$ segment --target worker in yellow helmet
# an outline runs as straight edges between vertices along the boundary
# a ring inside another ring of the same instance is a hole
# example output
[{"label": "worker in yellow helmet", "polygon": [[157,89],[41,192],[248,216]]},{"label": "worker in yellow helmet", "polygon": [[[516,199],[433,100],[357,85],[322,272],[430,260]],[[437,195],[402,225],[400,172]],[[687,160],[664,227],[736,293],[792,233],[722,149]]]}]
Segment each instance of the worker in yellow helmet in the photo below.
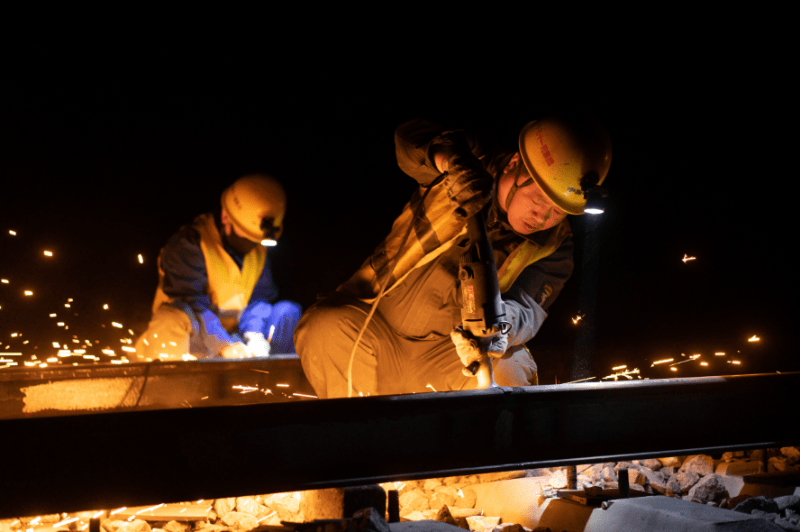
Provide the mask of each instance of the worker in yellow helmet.
[{"label": "worker in yellow helmet", "polygon": [[144,359],[181,359],[186,353],[198,358],[245,358],[280,353],[294,353],[293,332],[301,314],[300,305],[289,301],[277,301],[277,289],[273,280],[267,249],[276,244],[282,232],[286,206],[286,197],[283,187],[272,176],[253,174],[239,178],[222,193],[220,211],[201,215],[170,238],[159,257],[159,283],[153,305],[153,314],[147,330],[136,342],[137,357]]},{"label": "worker in yellow helmet", "polygon": [[[400,125],[395,132],[396,157],[400,168],[419,183],[420,187],[395,222],[389,236],[355,274],[332,295],[314,305],[301,320],[294,336],[305,373],[320,397],[454,390],[476,388],[476,380],[463,370],[475,359],[492,357],[497,384],[509,386],[537,384],[537,367],[525,344],[538,332],[549,308],[573,270],[573,247],[568,215],[583,215],[591,195],[604,192],[599,186],[608,174],[611,158],[611,141],[604,127],[594,117],[566,115],[535,120],[522,127],[516,147],[487,150],[464,130],[450,130],[421,119]],[[468,219],[481,209],[484,213],[490,242],[494,252],[500,291],[509,328],[479,342],[460,328],[462,296],[458,288],[459,261],[470,244],[466,226]],[[375,312],[368,321],[367,316],[376,301]],[[362,337],[355,342],[365,323]]]}]

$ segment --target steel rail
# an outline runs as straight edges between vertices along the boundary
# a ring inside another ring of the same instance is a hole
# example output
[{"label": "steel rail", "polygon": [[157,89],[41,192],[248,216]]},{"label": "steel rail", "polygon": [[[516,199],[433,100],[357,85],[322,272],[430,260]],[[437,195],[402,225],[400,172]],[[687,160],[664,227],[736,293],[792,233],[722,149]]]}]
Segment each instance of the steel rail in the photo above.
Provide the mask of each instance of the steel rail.
[{"label": "steel rail", "polygon": [[800,425],[784,417],[785,406],[796,404],[800,373],[792,373],[546,386],[204,408],[103,413],[79,416],[0,420],[0,517],[7,517],[311,489],[395,480],[641,458],[800,444]]},{"label": "steel rail", "polygon": [[[8,369],[0,372],[0,419],[19,418],[32,416],[79,415],[100,411],[139,410],[236,405],[240,404],[271,403],[298,399],[297,394],[313,397],[314,391],[304,376],[298,355],[277,354],[267,358],[229,359],[216,359],[205,361],[158,361],[150,363],[73,365],[53,365],[45,368],[27,367]],[[106,400],[100,401],[91,396],[98,390],[97,382],[103,383]]]}]

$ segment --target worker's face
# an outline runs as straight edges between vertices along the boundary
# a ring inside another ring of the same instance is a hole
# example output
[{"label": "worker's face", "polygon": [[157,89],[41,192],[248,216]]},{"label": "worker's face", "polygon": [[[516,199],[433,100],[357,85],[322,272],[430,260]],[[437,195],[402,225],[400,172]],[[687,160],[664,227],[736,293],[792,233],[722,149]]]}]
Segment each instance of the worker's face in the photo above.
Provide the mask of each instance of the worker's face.
[{"label": "worker's face", "polygon": [[521,234],[530,234],[548,229],[560,223],[567,215],[552,202],[535,182],[517,189],[508,208],[506,209],[507,197],[515,180],[519,186],[529,178],[528,172],[517,153],[508,164],[498,184],[498,200],[501,207],[507,214],[508,221],[514,230]]},{"label": "worker's face", "polygon": [[222,224],[226,239],[233,249],[243,255],[247,253],[259,245],[259,243],[250,240],[235,227],[226,213],[225,209],[222,209]]}]

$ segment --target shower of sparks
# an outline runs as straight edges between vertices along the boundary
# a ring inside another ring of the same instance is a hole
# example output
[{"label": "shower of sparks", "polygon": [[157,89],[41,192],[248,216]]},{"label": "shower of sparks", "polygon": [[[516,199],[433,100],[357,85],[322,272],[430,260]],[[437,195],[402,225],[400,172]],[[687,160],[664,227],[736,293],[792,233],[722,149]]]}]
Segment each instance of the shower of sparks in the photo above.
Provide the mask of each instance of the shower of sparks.
[{"label": "shower of sparks", "polygon": [[700,365],[703,366],[708,366],[708,362],[701,362]]},{"label": "shower of sparks", "polygon": [[25,296],[32,296],[33,294],[33,292],[29,290],[25,290],[24,293]]},{"label": "shower of sparks", "polygon": [[112,322],[111,325],[116,328],[123,328],[123,325],[117,322]]},{"label": "shower of sparks", "polygon": [[673,371],[677,371],[677,368],[675,367],[670,367],[670,370]]},{"label": "shower of sparks", "polygon": [[143,264],[143,258],[142,254],[138,254],[137,259],[138,257],[138,262],[141,264]]},{"label": "shower of sparks", "polygon": [[261,521],[270,517],[276,514],[277,512],[278,511],[274,511],[270,514],[266,515],[257,521],[258,522],[260,523]]},{"label": "shower of sparks", "polygon": [[291,385],[287,384],[281,383],[280,384],[276,384],[277,387],[288,387]]},{"label": "shower of sparks", "polygon": [[259,389],[258,387],[239,385],[235,385],[231,388],[234,389],[242,390],[241,393],[244,394],[256,391],[260,390]]},{"label": "shower of sparks", "polygon": [[149,508],[143,509],[135,513],[136,516],[145,512],[151,512],[166,505],[165,503],[160,503],[160,504],[153,506]]},{"label": "shower of sparks", "polygon": [[43,252],[45,256],[52,257],[53,255],[53,253],[52,252],[48,250],[44,250],[44,252]]},{"label": "shower of sparks", "polygon": [[663,359],[655,361],[651,364],[651,368],[652,367],[656,365],[672,362],[674,359],[672,358],[668,358],[670,359]]},{"label": "shower of sparks", "polygon": [[16,231],[12,230],[10,230],[8,231],[11,236],[15,236],[17,235]]},{"label": "shower of sparks", "polygon": [[[629,380],[632,380],[633,377],[630,375],[637,375],[641,372],[637,367],[636,369],[630,370],[621,371],[605,377],[601,380],[612,379],[617,381],[619,377],[624,377]],[[624,368],[625,366],[621,366]]]},{"label": "shower of sparks", "polygon": [[748,342],[756,342],[760,341],[760,338],[756,335],[754,335],[748,339]]},{"label": "shower of sparks", "polygon": [[740,363],[740,361],[736,360],[734,360],[729,362],[733,363],[731,364],[739,365]]},{"label": "shower of sparks", "polygon": [[582,320],[585,315],[583,314],[579,314],[575,317],[571,318],[573,324],[577,324],[578,322]]},{"label": "shower of sparks", "polygon": [[562,384],[568,384],[579,383],[588,381],[592,380],[596,378],[595,376],[591,376],[593,377],[589,377],[577,380],[566,382]]},{"label": "shower of sparks", "polygon": [[725,352],[715,352],[715,356],[725,356]]},{"label": "shower of sparks", "polygon": [[622,365],[620,366],[612,367],[612,371],[616,371],[621,370],[627,368],[627,365]]},{"label": "shower of sparks", "polygon": [[62,526],[72,523],[78,520],[80,518],[78,517],[71,517],[73,518],[68,518],[64,520],[53,525],[51,526],[55,529]]},{"label": "shower of sparks", "polygon": [[109,515],[109,516],[114,515],[123,511],[127,509],[127,507],[123,507],[118,509],[117,509],[110,512]]},{"label": "shower of sparks", "polygon": [[318,399],[318,396],[304,394],[295,392],[295,393],[292,394],[292,396],[302,397]]},{"label": "shower of sparks", "polygon": [[430,384],[427,384],[426,387],[431,389],[434,392],[438,391]]},{"label": "shower of sparks", "polygon": [[692,256],[688,256],[687,254],[684,254],[684,256],[682,260],[685,263],[692,260],[696,260],[696,257]]}]

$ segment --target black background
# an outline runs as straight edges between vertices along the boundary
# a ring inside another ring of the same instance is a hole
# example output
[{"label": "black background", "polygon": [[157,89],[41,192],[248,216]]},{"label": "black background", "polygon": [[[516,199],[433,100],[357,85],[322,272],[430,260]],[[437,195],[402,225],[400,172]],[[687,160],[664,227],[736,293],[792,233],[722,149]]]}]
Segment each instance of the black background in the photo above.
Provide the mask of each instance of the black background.
[{"label": "black background", "polygon": [[[5,72],[7,94],[0,105],[0,276],[11,281],[0,286],[0,349],[47,352],[52,341],[68,342],[72,333],[114,347],[113,319],[140,334],[145,328],[157,279],[156,256],[166,240],[179,226],[216,206],[221,191],[240,175],[255,171],[272,173],[284,183],[289,200],[285,231],[271,258],[282,296],[308,307],[319,293],[332,290],[352,273],[383,238],[415,187],[396,166],[392,132],[399,123],[419,116],[477,131],[497,142],[513,142],[522,124],[554,110],[581,108],[595,113],[609,130],[615,150],[606,186],[612,191],[606,213],[597,219],[573,218],[577,269],[530,347],[539,362],[542,382],[611,373],[610,368],[621,363],[654,377],[797,370],[792,226],[796,192],[791,123],[796,122],[796,105],[782,61],[773,55],[768,62],[746,42],[657,46],[630,41],[617,52],[588,48],[578,57],[536,54],[513,60],[502,46],[478,57],[457,49],[411,51],[400,45],[378,50],[374,41],[355,41],[346,47],[320,39],[309,53],[253,39],[227,46],[208,31],[182,43],[143,46],[141,39],[108,47],[101,41],[26,42],[7,50]],[[682,364],[676,373],[649,365],[655,360],[697,353],[712,365]],[[70,322],[69,332],[54,326],[51,311]],[[724,363],[736,356],[743,362],[739,368]],[[22,297],[22,289],[33,289],[34,297]],[[570,318],[586,314],[577,327]],[[684,253],[698,258],[684,264]],[[755,333],[761,342],[746,342]]]}]

